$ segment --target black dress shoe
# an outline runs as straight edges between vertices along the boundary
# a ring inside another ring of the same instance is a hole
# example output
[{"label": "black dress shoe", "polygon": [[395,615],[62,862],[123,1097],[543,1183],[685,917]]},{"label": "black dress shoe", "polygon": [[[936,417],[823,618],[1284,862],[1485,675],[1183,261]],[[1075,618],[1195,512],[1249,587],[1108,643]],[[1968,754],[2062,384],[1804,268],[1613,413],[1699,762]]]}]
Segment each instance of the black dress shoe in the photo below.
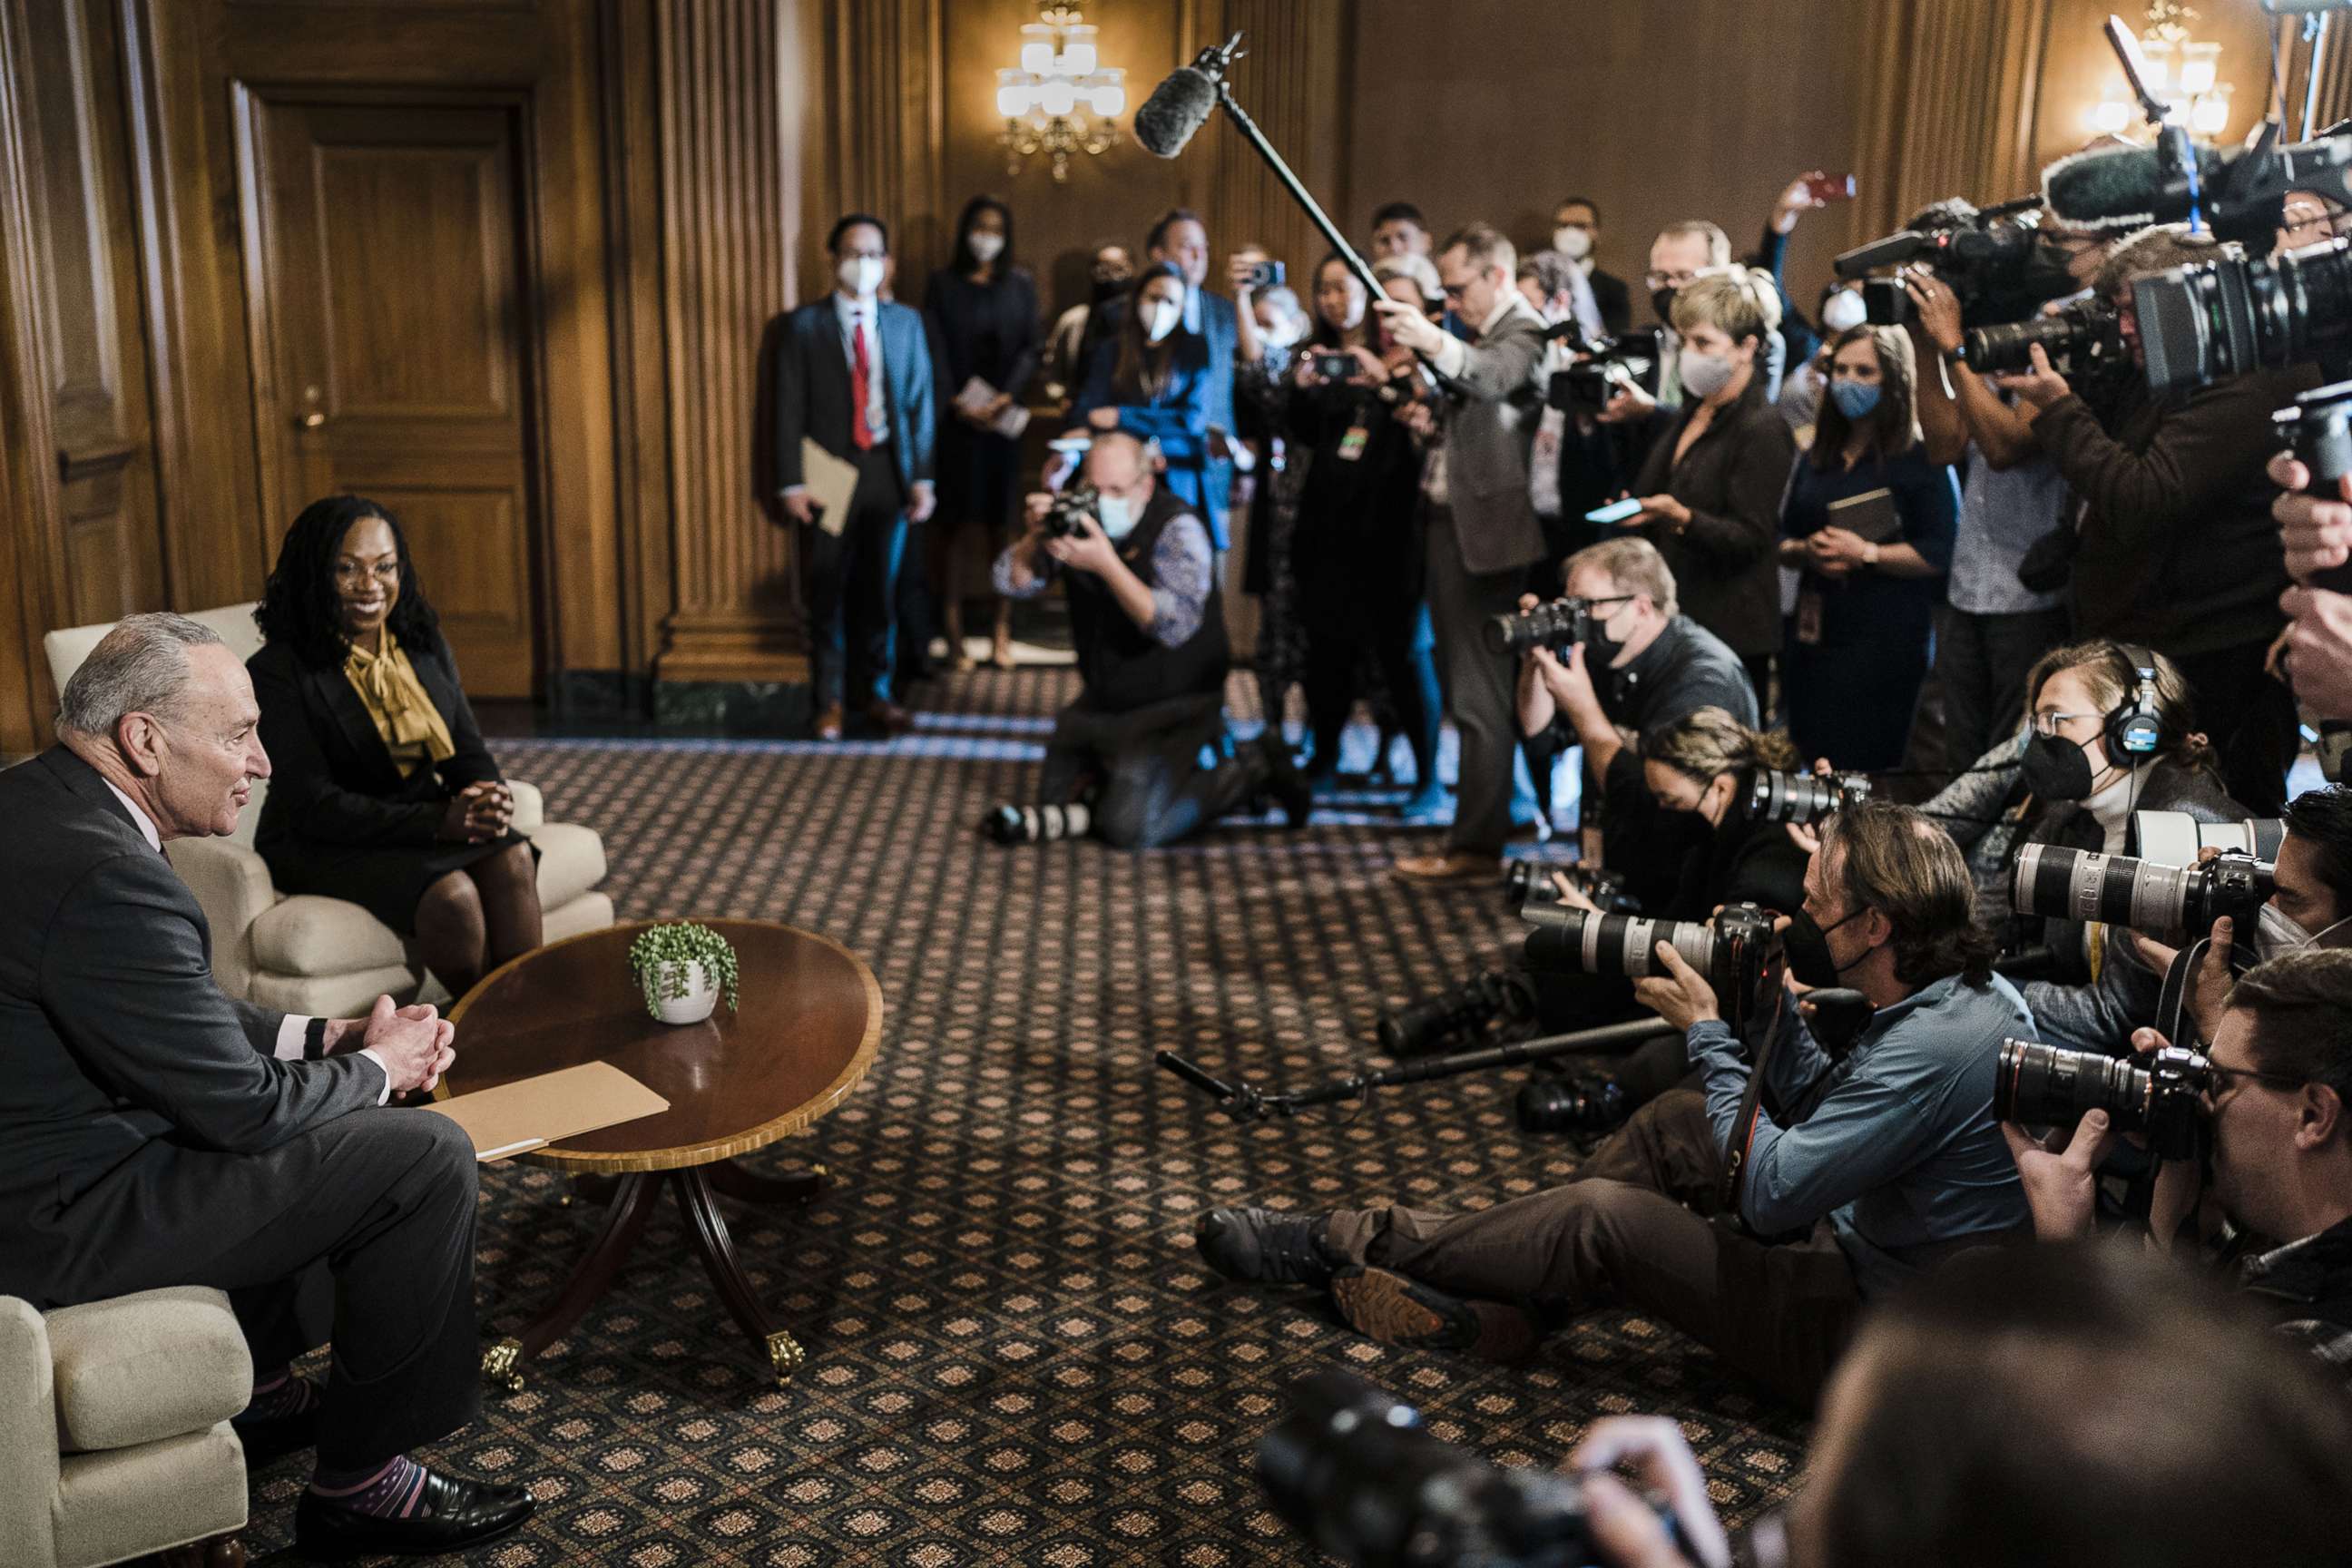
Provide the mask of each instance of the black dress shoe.
[{"label": "black dress shoe", "polygon": [[1337,1266],[1348,1260],[1331,1255],[1325,1241],[1328,1215],[1293,1215],[1265,1209],[1217,1207],[1202,1215],[1195,1225],[1195,1243],[1207,1264],[1227,1279],[1248,1282],[1306,1285],[1320,1289],[1330,1282]]},{"label": "black dress shoe", "polygon": [[344,1561],[370,1556],[429,1556],[451,1552],[500,1537],[521,1526],[532,1514],[536,1504],[526,1489],[457,1479],[428,1470],[415,1510],[405,1518],[383,1518],[347,1509],[306,1489],[297,1507],[295,1542],[297,1553],[313,1561]]},{"label": "black dress shoe", "polygon": [[315,1408],[281,1419],[247,1421],[241,1418],[232,1420],[232,1428],[240,1441],[248,1471],[258,1469],[289,1454],[315,1447],[320,1414]]}]

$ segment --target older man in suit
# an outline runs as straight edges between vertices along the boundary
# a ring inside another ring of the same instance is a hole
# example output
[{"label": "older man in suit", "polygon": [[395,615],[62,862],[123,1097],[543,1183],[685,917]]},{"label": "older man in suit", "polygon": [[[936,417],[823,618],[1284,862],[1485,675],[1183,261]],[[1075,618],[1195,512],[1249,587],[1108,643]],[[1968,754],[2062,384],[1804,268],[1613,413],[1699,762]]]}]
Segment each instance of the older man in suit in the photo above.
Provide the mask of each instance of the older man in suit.
[{"label": "older man in suit", "polygon": [[[835,264],[835,290],[790,314],[773,364],[776,458],[783,510],[801,525],[805,584],[812,632],[818,739],[841,739],[852,657],[862,671],[866,718],[885,736],[903,733],[911,718],[893,699],[896,586],[908,524],[926,521],[936,506],[932,475],[936,418],[932,360],[920,312],[879,298],[888,263],[887,228],[878,218],[853,213],[835,223],[827,242]],[[823,518],[804,479],[803,437],[856,468],[856,484],[845,518]]]},{"label": "older man in suit", "polygon": [[[384,996],[367,1019],[329,1020],[284,1015],[224,995],[213,980],[205,919],[162,850],[167,839],[231,833],[253,782],[269,775],[245,667],[208,629],[175,616],[131,616],[104,637],[67,686],[58,723],[62,744],[0,774],[0,876],[11,891],[0,907],[0,1290],[52,1308],[169,1286],[208,1285],[227,1291],[258,1369],[253,1400],[238,1422],[250,1455],[316,1446],[317,1469],[297,1509],[297,1544],[310,1556],[422,1554],[452,1551],[511,1531],[532,1512],[528,1491],[437,1474],[406,1454],[467,1424],[478,1410],[479,1347],[472,1292],[476,1176],[471,1143],[448,1118],[386,1104],[393,1095],[431,1087],[453,1058],[453,1029],[428,1006],[398,1009]],[[288,1373],[288,1363],[326,1338],[334,1354],[323,1391]],[[331,1295],[331,1323],[311,1309]]]},{"label": "older man in suit", "polygon": [[1444,855],[1400,858],[1394,872],[1407,881],[1437,885],[1494,877],[1509,827],[1515,742],[1512,663],[1486,646],[1482,628],[1490,616],[1513,612],[1528,566],[1544,555],[1545,541],[1529,495],[1528,458],[1542,400],[1537,374],[1545,355],[1544,324],[1515,285],[1517,256],[1509,241],[1488,225],[1475,224],[1450,237],[1439,253],[1439,270],[1447,302],[1471,330],[1469,342],[1443,331],[1416,305],[1374,300],[1392,338],[1424,357],[1456,385],[1456,397],[1444,416],[1443,440],[1431,449],[1423,479],[1427,528],[1426,585],[1447,707],[1460,737],[1458,805]]}]

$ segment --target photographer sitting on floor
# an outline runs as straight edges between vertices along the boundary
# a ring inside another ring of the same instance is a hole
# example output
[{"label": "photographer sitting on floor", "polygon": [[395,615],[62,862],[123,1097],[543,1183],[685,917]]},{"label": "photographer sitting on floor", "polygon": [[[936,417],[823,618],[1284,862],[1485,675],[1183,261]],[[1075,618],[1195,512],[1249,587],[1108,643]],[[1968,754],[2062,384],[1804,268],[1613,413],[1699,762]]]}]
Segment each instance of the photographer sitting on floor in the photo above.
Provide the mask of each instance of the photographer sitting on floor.
[{"label": "photographer sitting on floor", "polygon": [[[1671,902],[1684,856],[1696,841],[1685,817],[1659,811],[1645,779],[1642,757],[1625,736],[1649,735],[1704,708],[1718,708],[1741,725],[1755,726],[1758,701],[1741,658],[1718,638],[1679,612],[1676,580],[1654,545],[1642,539],[1618,539],[1581,549],[1564,563],[1565,593],[1589,603],[1591,631],[1564,659],[1539,646],[1520,663],[1517,697],[1517,722],[1529,738],[1549,734],[1555,746],[1581,745],[1588,778],[1598,782],[1599,811],[1588,813],[1588,821],[1601,823],[1606,854],[1588,840],[1587,853],[1626,875],[1628,890],[1645,910],[1661,911]],[[1522,611],[1537,607],[1535,596],[1520,599]]]},{"label": "photographer sitting on floor", "polygon": [[[1859,989],[1877,1011],[1846,1052],[1832,1059],[1799,1015],[1794,984],[1762,1033],[1763,1099],[1750,1106],[1748,1055],[1721,1019],[1712,986],[1664,942],[1656,952],[1673,977],[1641,980],[1640,998],[1682,1032],[1706,1089],[1672,1090],[1643,1109],[1563,1185],[1475,1212],[1452,1214],[1391,1206],[1307,1215],[1250,1208],[1210,1210],[1195,1229],[1204,1260],[1231,1279],[1328,1286],[1347,1321],[1377,1340],[1509,1360],[1531,1352],[1544,1315],[1619,1301],[1674,1324],[1784,1397],[1810,1405],[1851,1336],[1865,1300],[1966,1248],[2003,1240],[2028,1218],[2014,1169],[1990,1112],[1999,1042],[2032,1026],[2018,993],[1988,969],[1991,942],[1975,926],[1969,871],[1951,839],[1910,808],[1870,801],[1829,817],[1806,872],[1804,911],[1789,930],[1790,969],[1802,983]],[[1738,1162],[1734,1205],[1745,1230],[1710,1219],[1725,1211],[1727,1172]]]},{"label": "photographer sitting on floor", "polygon": [[[2282,1331],[2304,1342],[2339,1376],[2352,1378],[2352,952],[2303,950],[2258,964],[2231,987],[2212,1039],[2202,1047],[2210,1069],[2198,1103],[2210,1154],[2212,1201],[2229,1225],[2213,1235],[2220,1257],[2234,1266],[2240,1289],[2265,1299]],[[2092,1231],[2099,1163],[2115,1137],[2108,1111],[2094,1109],[2053,1152],[2011,1122],[2002,1124],[2019,1168],[2038,1237],[2067,1240]],[[2162,1161],[2155,1184],[2146,1239],[2158,1251],[2171,1251],[2208,1198],[2198,1158]],[[2133,1043],[2144,1054],[2168,1044],[2154,1030],[2141,1030]]]},{"label": "photographer sitting on floor", "polygon": [[1041,492],[1027,498],[1027,532],[997,559],[993,581],[999,593],[1015,600],[1039,595],[1056,574],[1065,574],[1083,691],[1059,716],[1047,751],[1038,811],[1000,808],[990,829],[1006,842],[1074,836],[1089,831],[1117,848],[1155,848],[1175,842],[1265,794],[1275,795],[1293,826],[1308,817],[1308,792],[1274,731],[1255,743],[1237,744],[1227,727],[1223,703],[1229,660],[1224,617],[1207,529],[1193,508],[1157,483],[1152,447],[1129,431],[1097,434],[1084,469],[1095,498],[1069,511],[1075,532],[1048,532],[1056,498]]}]

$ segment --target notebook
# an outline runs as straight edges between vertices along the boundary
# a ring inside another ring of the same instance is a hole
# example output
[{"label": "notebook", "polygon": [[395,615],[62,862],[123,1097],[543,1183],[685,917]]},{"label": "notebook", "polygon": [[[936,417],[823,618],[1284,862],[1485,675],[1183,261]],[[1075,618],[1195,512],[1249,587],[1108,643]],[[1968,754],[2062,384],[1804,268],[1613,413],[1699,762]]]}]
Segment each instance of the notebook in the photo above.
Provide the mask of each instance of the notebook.
[{"label": "notebook", "polygon": [[621,1069],[605,1063],[593,1062],[467,1094],[456,1095],[422,1108],[457,1121],[472,1141],[478,1163],[488,1163],[562,1142],[565,1138],[667,1110],[670,1102]]},{"label": "notebook", "polygon": [[1890,490],[1884,487],[1831,502],[1827,508],[1829,523],[1846,530],[1866,542],[1885,544],[1899,541],[1902,531]]}]

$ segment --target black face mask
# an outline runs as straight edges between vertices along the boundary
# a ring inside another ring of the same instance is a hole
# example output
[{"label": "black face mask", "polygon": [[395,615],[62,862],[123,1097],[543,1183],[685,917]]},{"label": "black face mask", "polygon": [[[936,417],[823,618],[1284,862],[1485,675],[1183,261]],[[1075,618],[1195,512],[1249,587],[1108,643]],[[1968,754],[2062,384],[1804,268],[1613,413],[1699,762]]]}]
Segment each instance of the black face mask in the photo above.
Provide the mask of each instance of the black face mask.
[{"label": "black face mask", "polygon": [[2084,746],[2060,735],[2036,735],[2030,742],[2021,763],[2021,775],[2027,786],[2038,799],[2061,802],[2082,801],[2093,793],[2094,774]]},{"label": "black face mask", "polygon": [[1658,320],[1661,323],[1671,324],[1671,310],[1679,290],[1673,288],[1661,288],[1652,291],[1650,299]]},{"label": "black face mask", "polygon": [[1864,912],[1858,908],[1826,929],[1821,926],[1809,912],[1800,910],[1782,936],[1782,949],[1791,976],[1801,984],[1815,989],[1838,986],[1844,971],[1864,961],[1859,958],[1843,968],[1834,962],[1827,942],[1828,934]]},{"label": "black face mask", "polygon": [[1095,303],[1098,305],[1123,295],[1129,289],[1131,279],[1096,279],[1093,283],[1093,296]]}]

